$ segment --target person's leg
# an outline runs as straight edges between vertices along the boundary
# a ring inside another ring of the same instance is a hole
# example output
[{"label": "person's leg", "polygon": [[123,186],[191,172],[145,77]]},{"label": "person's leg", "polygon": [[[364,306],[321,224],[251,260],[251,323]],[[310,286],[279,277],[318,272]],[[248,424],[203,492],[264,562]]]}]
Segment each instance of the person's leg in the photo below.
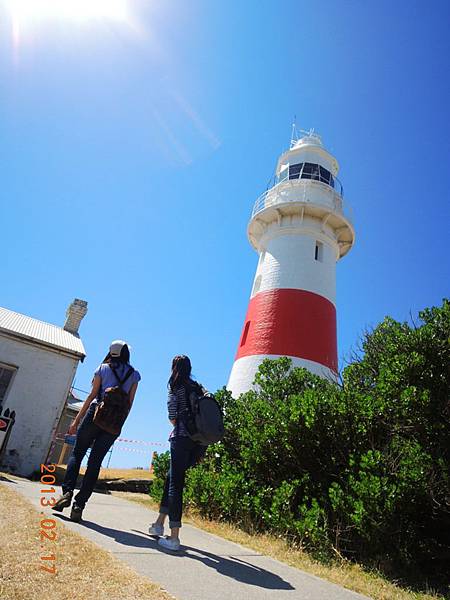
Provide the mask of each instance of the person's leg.
[{"label": "person's leg", "polygon": [[170,475],[170,468],[166,477],[164,485],[163,493],[161,501],[159,510],[159,514],[156,523],[159,525],[164,525],[166,519],[169,513],[169,497]]},{"label": "person's leg", "polygon": [[[160,503],[159,514],[157,519],[154,525],[159,525],[163,526],[167,517],[169,513],[169,497],[170,475],[170,468],[169,472],[166,477],[163,492],[162,498]],[[207,446],[202,446],[195,444],[190,453],[187,465],[187,469],[198,464],[203,457],[206,451]]]},{"label": "person's leg", "polygon": [[66,473],[62,485],[63,494],[72,494],[75,488],[80,468],[81,463],[96,434],[96,427],[92,422],[95,407],[91,407],[87,412],[81,423],[77,432],[75,444],[67,465]]},{"label": "person's leg", "polygon": [[190,451],[188,463],[188,468],[190,468],[196,466],[203,458],[206,452],[207,448],[207,446],[199,445],[200,444],[195,444],[191,451]]},{"label": "person's leg", "polygon": [[168,497],[169,503],[169,526],[171,530],[171,534],[167,539],[161,538],[158,543],[163,547],[170,550],[176,550],[180,549],[179,533],[181,526],[182,504],[185,475],[188,468],[198,463],[205,454],[206,448],[199,446],[189,439],[180,437],[172,442],[171,447],[171,460],[170,477]]},{"label": "person's leg", "polygon": [[[186,447],[185,466],[182,480],[180,479],[179,485],[180,493],[176,500],[176,506],[174,506],[175,510],[173,513],[173,521],[170,517],[171,539],[175,540],[179,540],[179,531],[181,527],[182,503],[182,499],[184,487],[185,474],[188,469],[198,464],[204,456],[207,447],[196,444],[189,440],[190,444],[186,443]],[[179,514],[179,526],[176,520]]]},{"label": "person's leg", "polygon": [[170,479],[169,472],[165,478],[165,482],[157,520],[149,526],[148,530],[150,535],[161,536],[164,534],[164,524],[169,512],[168,503],[168,494]]},{"label": "person's leg", "polygon": [[190,453],[194,444],[189,438],[181,437],[174,440],[171,444],[171,455],[170,478],[168,497],[169,503],[169,526],[171,529],[171,538],[178,539],[179,531],[181,524],[182,509],[183,491],[186,471],[189,465]]},{"label": "person's leg", "polygon": [[89,457],[86,471],[84,475],[81,487],[79,492],[75,497],[75,503],[78,508],[82,510],[92,493],[95,485],[97,481],[102,462],[105,456],[118,436],[102,430],[96,426],[97,432]]}]

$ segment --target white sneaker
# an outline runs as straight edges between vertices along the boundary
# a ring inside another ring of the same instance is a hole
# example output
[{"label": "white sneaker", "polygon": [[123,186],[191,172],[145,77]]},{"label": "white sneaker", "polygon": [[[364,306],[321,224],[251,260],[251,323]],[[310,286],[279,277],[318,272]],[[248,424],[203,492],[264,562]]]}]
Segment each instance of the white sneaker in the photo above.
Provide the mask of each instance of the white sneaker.
[{"label": "white sneaker", "polygon": [[178,551],[180,548],[180,543],[179,539],[175,539],[168,537],[161,537],[158,541],[158,545],[165,549],[173,551]]},{"label": "white sneaker", "polygon": [[163,536],[164,534],[164,526],[156,523],[154,523],[150,525],[148,530],[150,535],[157,536]]}]

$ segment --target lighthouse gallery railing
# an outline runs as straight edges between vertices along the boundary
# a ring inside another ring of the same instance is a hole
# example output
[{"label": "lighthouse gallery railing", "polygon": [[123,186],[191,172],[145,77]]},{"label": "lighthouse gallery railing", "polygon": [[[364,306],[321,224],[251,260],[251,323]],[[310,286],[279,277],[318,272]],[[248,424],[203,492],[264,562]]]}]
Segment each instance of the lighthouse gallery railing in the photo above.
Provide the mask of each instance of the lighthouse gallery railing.
[{"label": "lighthouse gallery railing", "polygon": [[[342,196],[332,187],[327,184],[320,181],[308,179],[285,179],[272,187],[259,196],[254,205],[252,213],[252,218],[261,211],[274,205],[296,202],[308,204],[314,204],[323,206],[338,214],[340,214],[351,223],[353,222],[352,211],[348,204],[345,208]],[[318,186],[327,193],[328,199],[321,201],[317,198],[310,200],[307,194],[307,190],[311,190],[311,186]]]}]

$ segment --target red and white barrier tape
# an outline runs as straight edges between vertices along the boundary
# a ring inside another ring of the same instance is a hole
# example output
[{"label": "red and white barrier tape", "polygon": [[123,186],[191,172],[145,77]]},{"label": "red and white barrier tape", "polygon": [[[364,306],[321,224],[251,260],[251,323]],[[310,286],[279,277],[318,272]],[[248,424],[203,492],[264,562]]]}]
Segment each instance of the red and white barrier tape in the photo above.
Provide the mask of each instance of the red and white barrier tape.
[{"label": "red and white barrier tape", "polygon": [[121,442],[130,443],[142,444],[152,446],[169,446],[168,442],[155,442],[140,440],[135,440],[123,438],[119,438],[115,441],[117,442]]},{"label": "red and white barrier tape", "polygon": [[149,455],[152,455],[153,453],[150,449],[146,450],[142,449],[131,448],[127,447],[117,446],[114,445],[114,450],[119,451],[124,451],[138,453]]},{"label": "red and white barrier tape", "polygon": [[[169,446],[169,442],[158,442],[138,440],[134,440],[123,438],[117,438],[117,439],[114,444],[119,443],[130,443],[143,444],[149,446]],[[59,440],[63,440],[65,439],[65,435],[61,434],[55,435],[55,439]]]}]

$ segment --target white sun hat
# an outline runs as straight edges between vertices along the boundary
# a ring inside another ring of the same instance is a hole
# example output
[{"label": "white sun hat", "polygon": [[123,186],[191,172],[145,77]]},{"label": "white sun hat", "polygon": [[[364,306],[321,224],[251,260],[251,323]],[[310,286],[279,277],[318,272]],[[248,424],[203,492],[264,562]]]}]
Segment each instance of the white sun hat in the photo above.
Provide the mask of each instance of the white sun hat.
[{"label": "white sun hat", "polygon": [[128,343],[122,340],[115,340],[110,344],[110,348],[109,350],[112,357],[119,357],[124,346]]}]

